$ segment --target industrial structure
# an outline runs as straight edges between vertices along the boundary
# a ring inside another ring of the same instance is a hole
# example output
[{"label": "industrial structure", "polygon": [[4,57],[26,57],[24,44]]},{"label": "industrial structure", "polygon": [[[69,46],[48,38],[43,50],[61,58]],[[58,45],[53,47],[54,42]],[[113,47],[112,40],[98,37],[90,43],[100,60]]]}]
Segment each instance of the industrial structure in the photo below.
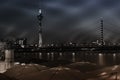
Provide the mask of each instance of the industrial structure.
[{"label": "industrial structure", "polygon": [[104,30],[103,23],[103,19],[101,19],[101,41],[100,42],[102,47],[104,44],[104,35],[103,28]]}]

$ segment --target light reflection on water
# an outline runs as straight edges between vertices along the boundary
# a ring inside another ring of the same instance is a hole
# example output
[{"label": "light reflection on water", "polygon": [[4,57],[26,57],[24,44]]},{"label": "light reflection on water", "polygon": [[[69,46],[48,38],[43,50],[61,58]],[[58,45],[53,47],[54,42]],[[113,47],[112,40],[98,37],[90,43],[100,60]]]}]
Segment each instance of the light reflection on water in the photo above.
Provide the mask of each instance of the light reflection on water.
[{"label": "light reflection on water", "polygon": [[115,65],[116,63],[116,54],[114,52],[113,57],[113,61]]},{"label": "light reflection on water", "polygon": [[104,54],[106,53],[102,54],[104,53],[84,53],[86,52],[82,53],[74,53],[76,52],[68,53],[70,52],[66,53],[60,53],[62,52],[58,53],[50,52],[52,53],[39,53],[39,59],[51,60],[52,61],[60,59],[68,60],[74,62],[79,62],[83,61],[95,63],[98,65],[105,66],[111,65],[120,64],[120,54],[118,53],[111,53],[113,54],[108,53]]},{"label": "light reflection on water", "polygon": [[[68,52],[64,53],[60,52],[59,53],[55,52],[50,52],[52,53],[19,53],[19,55],[15,55],[17,54],[16,52],[14,56],[17,57],[21,55],[21,58],[31,58],[31,57],[33,58],[46,60],[50,61],[63,60],[74,62],[83,62],[83,61],[87,62],[96,63],[97,65],[104,66],[110,66],[120,64],[120,53],[100,53],[84,52],[70,52],[72,53]],[[7,70],[3,68],[8,67],[10,67],[8,66],[12,64],[8,61],[9,62],[0,62],[1,66],[0,67],[0,73],[4,71],[1,70]]]},{"label": "light reflection on water", "polygon": [[75,59],[76,54],[74,53],[72,53],[72,62],[75,62],[76,57]]},{"label": "light reflection on water", "polygon": [[103,66],[104,65],[105,65],[104,55],[100,53],[97,55],[99,56],[98,61],[99,59],[99,65]]},{"label": "light reflection on water", "polygon": [[60,57],[62,57],[62,53],[59,53]]},{"label": "light reflection on water", "polygon": [[50,53],[47,53],[47,58],[49,61],[50,57]]}]

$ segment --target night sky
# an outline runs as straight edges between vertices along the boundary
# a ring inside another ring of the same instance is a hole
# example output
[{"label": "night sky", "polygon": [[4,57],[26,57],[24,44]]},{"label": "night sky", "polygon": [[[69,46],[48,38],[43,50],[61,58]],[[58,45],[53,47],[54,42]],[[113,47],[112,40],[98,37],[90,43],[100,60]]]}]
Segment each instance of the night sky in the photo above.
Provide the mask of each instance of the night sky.
[{"label": "night sky", "polygon": [[62,42],[62,43],[70,41],[81,43],[79,42],[86,42],[95,41],[100,38],[100,19],[103,18],[104,22],[104,37],[106,41],[119,42],[120,42],[120,0],[0,0],[0,38],[9,38],[7,39],[18,38],[27,37],[29,41],[30,42],[34,43],[38,41],[38,24],[37,17],[39,9],[41,8],[43,13],[44,18],[43,21],[43,41],[44,43],[48,43],[57,42],[57,43]]}]

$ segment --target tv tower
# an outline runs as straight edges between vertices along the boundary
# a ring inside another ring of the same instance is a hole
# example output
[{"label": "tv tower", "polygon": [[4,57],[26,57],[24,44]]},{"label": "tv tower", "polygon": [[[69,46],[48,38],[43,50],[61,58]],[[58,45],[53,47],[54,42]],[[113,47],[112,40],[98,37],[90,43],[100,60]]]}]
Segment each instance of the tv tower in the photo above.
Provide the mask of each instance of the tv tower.
[{"label": "tv tower", "polygon": [[104,33],[103,28],[104,30],[103,26],[104,28],[103,23],[103,19],[100,20],[101,28],[101,40],[100,38],[101,46],[105,45],[104,44]]},{"label": "tv tower", "polygon": [[39,23],[39,40],[38,47],[42,47],[42,21],[43,17],[41,9],[39,9],[39,15],[37,16]]}]

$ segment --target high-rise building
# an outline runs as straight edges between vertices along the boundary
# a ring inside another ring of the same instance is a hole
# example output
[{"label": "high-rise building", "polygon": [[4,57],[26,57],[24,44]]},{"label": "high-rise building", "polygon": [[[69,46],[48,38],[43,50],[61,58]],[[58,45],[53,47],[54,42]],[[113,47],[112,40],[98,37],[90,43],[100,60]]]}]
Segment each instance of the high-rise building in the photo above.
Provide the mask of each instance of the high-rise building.
[{"label": "high-rise building", "polygon": [[24,48],[27,44],[27,39],[25,38],[19,38],[18,40],[17,38],[14,44],[18,45]]}]

